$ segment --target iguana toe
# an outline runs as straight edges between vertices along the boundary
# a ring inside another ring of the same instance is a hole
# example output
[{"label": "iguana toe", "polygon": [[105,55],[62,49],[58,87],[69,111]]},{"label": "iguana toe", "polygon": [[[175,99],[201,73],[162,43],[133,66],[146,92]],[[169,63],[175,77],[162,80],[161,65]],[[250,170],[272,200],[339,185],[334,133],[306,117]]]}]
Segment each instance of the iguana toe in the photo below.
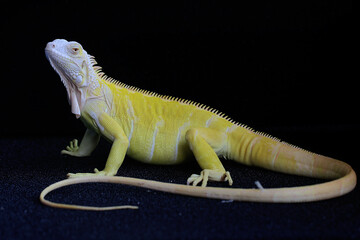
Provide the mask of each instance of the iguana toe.
[{"label": "iguana toe", "polygon": [[113,176],[116,174],[109,173],[105,171],[99,171],[96,167],[94,170],[94,173],[68,173],[67,176],[69,178],[88,177],[97,176]]},{"label": "iguana toe", "polygon": [[201,187],[206,187],[209,180],[214,181],[228,181],[230,186],[233,184],[233,181],[230,175],[230,172],[225,172],[225,173],[214,170],[204,169],[206,170],[201,171],[200,175],[196,174],[192,174],[187,180],[187,185],[192,184],[193,186],[197,186],[201,181],[202,183]]}]

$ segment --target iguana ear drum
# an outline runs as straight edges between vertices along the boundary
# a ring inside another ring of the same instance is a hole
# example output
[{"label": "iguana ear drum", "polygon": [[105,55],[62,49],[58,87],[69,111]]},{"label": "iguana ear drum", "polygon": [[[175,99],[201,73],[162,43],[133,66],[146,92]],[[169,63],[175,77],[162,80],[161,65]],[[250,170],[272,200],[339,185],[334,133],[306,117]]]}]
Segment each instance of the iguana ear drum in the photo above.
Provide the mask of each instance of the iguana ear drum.
[{"label": "iguana ear drum", "polygon": [[85,67],[87,71],[87,65],[85,59],[82,63],[82,66],[81,66],[84,71]]},{"label": "iguana ear drum", "polygon": [[[135,207],[125,206],[103,208],[58,204],[45,200],[45,195],[55,189],[68,185],[89,182],[105,182],[125,184],[184,195],[229,200],[265,202],[305,202],[322,200],[341,196],[353,190],[356,185],[356,173],[347,163],[310,152],[286,143],[270,135],[255,131],[247,126],[237,123],[216,110],[195,102],[158,94],[127,85],[105,75],[99,66],[95,66],[96,62],[78,43],[64,40],[57,40],[47,45],[46,50],[51,64],[63,80],[69,96],[72,112],[88,127],[79,147],[76,139],[60,153],[76,157],[89,156],[96,147],[101,137],[113,143],[104,168],[100,171],[96,169],[91,173],[68,173],[71,179],[62,181],[48,187],[41,194],[40,199],[42,203],[55,207],[90,210],[110,210]],[[285,173],[327,179],[331,181],[309,186],[267,189],[257,182],[258,189],[224,188],[206,187],[209,181],[227,182],[231,186],[233,182],[229,171],[222,166],[221,158],[229,159],[239,163]],[[133,178],[115,177],[127,154],[134,159],[145,163],[169,165],[182,163],[194,156],[202,171],[198,174],[192,174],[187,180],[188,185],[165,183]]]}]

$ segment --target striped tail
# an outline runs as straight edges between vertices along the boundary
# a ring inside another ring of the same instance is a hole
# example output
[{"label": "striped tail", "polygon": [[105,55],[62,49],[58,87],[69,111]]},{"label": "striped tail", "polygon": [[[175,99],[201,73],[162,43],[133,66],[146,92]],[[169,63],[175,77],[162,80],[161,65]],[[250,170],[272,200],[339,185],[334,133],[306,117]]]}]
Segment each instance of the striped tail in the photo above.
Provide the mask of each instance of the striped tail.
[{"label": "striped tail", "polygon": [[[343,195],[354,189],[356,185],[356,175],[351,166],[344,162],[331,158],[310,152],[291,145],[272,137],[257,133],[243,127],[239,127],[229,134],[228,153],[227,157],[241,163],[248,165],[256,166],[279,172],[324,179],[331,179],[332,181],[326,183],[302,187],[288,188],[289,193],[282,192],[281,201],[310,201],[321,200]],[[264,190],[263,194],[271,189]],[[284,199],[285,195],[288,198]]]}]

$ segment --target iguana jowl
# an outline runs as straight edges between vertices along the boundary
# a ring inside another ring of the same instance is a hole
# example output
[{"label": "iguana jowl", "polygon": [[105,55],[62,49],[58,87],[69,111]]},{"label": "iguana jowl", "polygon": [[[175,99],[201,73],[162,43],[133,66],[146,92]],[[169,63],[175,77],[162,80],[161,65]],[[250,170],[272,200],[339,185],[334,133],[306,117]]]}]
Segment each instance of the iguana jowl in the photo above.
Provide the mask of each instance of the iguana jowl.
[{"label": "iguana jowl", "polygon": [[[115,176],[126,155],[143,162],[157,164],[177,164],[183,162],[193,154],[202,169],[201,174],[192,174],[186,182],[194,186],[187,186],[134,179],[133,184],[181,194],[239,200],[274,202],[295,202],[320,200],[342,195],[352,190],[356,184],[356,174],[348,164],[331,158],[315,154],[283,142],[268,135],[258,132],[235,122],[213,109],[193,102],[172,97],[160,95],[121,83],[105,75],[92,56],[88,54],[79,43],[62,40],[56,40],[47,44],[45,53],[52,66],[59,75],[66,88],[72,112],[83,121],[87,129],[80,145],[75,140],[61,153],[79,157],[90,155],[98,143],[100,135],[113,143],[104,169],[100,171],[96,169],[94,173],[67,174],[69,178],[86,177],[81,180],[72,180],[72,183],[91,181],[114,181],[127,180],[131,178],[98,178],[93,176]],[[243,164],[257,166],[280,172],[327,179],[337,179],[326,183],[303,187],[258,190],[221,188],[205,188],[193,187],[199,184],[205,187],[208,181],[227,181],[231,186],[232,180],[229,172],[225,170],[218,157],[230,159]]]}]

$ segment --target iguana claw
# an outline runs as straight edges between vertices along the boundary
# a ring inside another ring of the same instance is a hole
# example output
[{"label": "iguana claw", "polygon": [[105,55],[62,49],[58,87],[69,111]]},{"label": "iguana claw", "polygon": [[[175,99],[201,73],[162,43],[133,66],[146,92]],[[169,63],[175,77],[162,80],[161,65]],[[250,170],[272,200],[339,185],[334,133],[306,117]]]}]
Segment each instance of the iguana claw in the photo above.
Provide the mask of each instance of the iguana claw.
[{"label": "iguana claw", "polygon": [[202,180],[202,184],[201,187],[206,187],[207,185],[208,180],[217,181],[228,181],[230,186],[233,184],[233,181],[228,171],[224,173],[219,172],[214,170],[204,169],[206,170],[201,171],[200,175],[196,174],[192,174],[187,180],[187,185],[192,184],[193,186],[197,186]]},{"label": "iguana claw", "polygon": [[192,174],[187,180],[187,185],[193,184],[191,185],[196,186],[197,186],[197,184],[203,180],[202,187],[204,184],[205,182],[205,187],[207,183],[207,179],[204,180],[204,179],[203,174],[200,175],[196,174]]}]

